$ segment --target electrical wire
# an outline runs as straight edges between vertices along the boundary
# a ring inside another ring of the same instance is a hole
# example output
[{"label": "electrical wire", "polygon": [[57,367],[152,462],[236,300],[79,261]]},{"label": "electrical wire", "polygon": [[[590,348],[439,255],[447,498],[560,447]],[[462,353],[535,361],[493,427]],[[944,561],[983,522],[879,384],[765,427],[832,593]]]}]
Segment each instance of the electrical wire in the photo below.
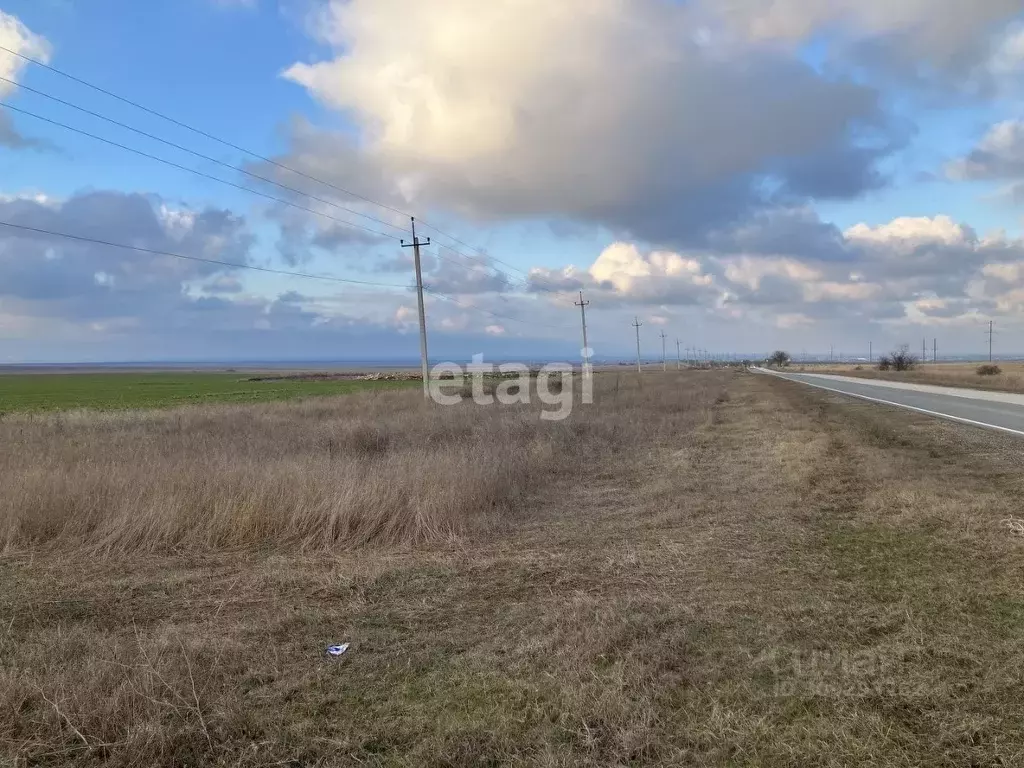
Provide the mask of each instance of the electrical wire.
[{"label": "electrical wire", "polygon": [[284,184],[252,172],[244,168],[217,159],[112,118],[31,87],[0,76],[0,81],[86,114],[178,150],[185,152],[203,160],[243,174],[252,178],[352,214],[403,232],[409,232],[405,228],[347,207],[339,205],[334,202]]},{"label": "electrical wire", "polygon": [[252,151],[171,117],[50,65],[4,46],[0,45],[1,50],[67,79],[182,128],[278,168],[287,171],[329,187],[352,197],[404,216],[410,215],[401,210],[373,200],[341,187],[325,181]]},{"label": "electrical wire", "polygon": [[[297,169],[181,121],[39,60],[0,44],[0,49],[27,62],[177,126],[277,168],[320,184],[351,197],[403,216],[412,216],[407,212],[372,199]],[[479,253],[483,259],[448,248],[465,258],[481,263],[498,272],[489,261],[499,263],[524,275],[535,283],[546,283],[553,287],[549,292],[564,293],[562,289],[552,282],[488,255],[424,221],[423,226],[467,249]],[[33,89],[27,89],[53,99],[60,100]],[[96,113],[90,113],[111,122],[117,122]],[[63,102],[74,108],[83,109],[67,102]],[[130,130],[137,130],[126,125],[122,125]],[[164,140],[150,135],[159,142]]]},{"label": "electrical wire", "polygon": [[[108,247],[220,266],[286,276],[371,287],[380,287],[396,289],[409,290],[411,286],[360,280],[292,271],[235,262],[226,261],[137,246],[48,229],[17,224],[0,220],[0,227]],[[474,310],[501,319],[535,325],[543,325],[488,310],[465,302],[425,286],[424,292],[469,310]],[[543,326],[548,327],[562,329],[557,326]]]},{"label": "electrical wire", "polygon": [[329,219],[350,228],[359,229],[380,237],[396,240],[402,239],[397,236],[375,230],[352,222],[346,221],[317,210],[221,178],[129,146],[12,105],[0,100],[0,107],[36,119],[114,147],[195,175],[210,180],[325,218]]},{"label": "electrical wire", "polygon": [[[351,197],[403,216],[410,215],[399,209],[372,199],[279,162],[188,124],[31,57],[0,45],[0,49],[25,61],[203,137],[275,167],[320,184]],[[238,172],[293,193],[404,232],[401,227],[256,174],[238,166],[222,161],[37,89],[0,77],[2,81],[196,157]],[[401,238],[374,230],[197,170],[0,101],[2,107],[166,165],[336,222],[347,227],[362,230],[374,235],[397,240]],[[438,258],[460,266],[464,265],[440,255],[441,248],[505,277],[512,286],[520,283],[527,289],[539,282],[555,286],[550,292],[564,293],[563,289],[548,281],[476,249],[455,237],[426,222],[420,222],[423,226],[463,247],[478,252],[482,258],[470,255],[448,245],[438,244]],[[0,222],[3,226],[114,247],[276,274],[380,287],[401,287],[389,284],[352,280],[258,267],[147,249],[67,234]],[[462,307],[501,319],[528,324],[526,320],[465,303],[425,286],[425,292]],[[527,279],[515,278],[492,264],[498,263],[524,275]],[[544,327],[563,329],[560,325]]]},{"label": "electrical wire", "polygon": [[232,262],[136,246],[62,232],[12,223],[0,220],[0,226],[18,230],[76,241],[155,255],[166,256],[191,261],[281,275],[365,286],[407,289],[409,287],[392,284],[358,280],[322,275],[283,270],[255,265]]}]

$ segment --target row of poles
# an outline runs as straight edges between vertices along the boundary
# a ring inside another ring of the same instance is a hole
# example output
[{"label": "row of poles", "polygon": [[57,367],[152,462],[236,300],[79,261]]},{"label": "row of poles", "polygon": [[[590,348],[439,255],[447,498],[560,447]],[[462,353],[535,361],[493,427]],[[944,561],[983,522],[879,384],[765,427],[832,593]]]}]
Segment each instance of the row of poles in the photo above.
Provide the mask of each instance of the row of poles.
[{"label": "row of poles", "polygon": [[[415,217],[411,217],[412,241],[408,243],[403,239],[401,243],[403,248],[413,248],[417,290],[417,296],[420,336],[421,365],[424,395],[429,399],[429,371],[425,308],[420,248],[431,244],[430,237],[423,241],[417,237]],[[589,371],[591,363],[591,351],[589,346],[586,313],[586,309],[590,304],[579,291],[579,301],[574,304],[581,309],[584,371]],[[642,373],[642,360],[640,338],[640,329],[644,325],[636,316],[632,325],[635,330],[637,355],[636,359],[638,372]],[[690,355],[691,348],[687,348],[687,361],[693,360],[695,365],[701,360],[706,363],[708,359],[707,350],[692,349],[692,359]],[[989,362],[993,360],[994,321],[990,321],[988,330],[989,350]],[[666,333],[662,330],[660,334],[662,342],[662,368],[667,371]],[[682,354],[681,341],[676,338],[677,354],[677,367],[682,368]],[[922,360],[927,360],[927,339],[922,339]],[[933,362],[937,360],[937,339],[933,339]],[[869,363],[873,361],[873,342],[869,342]],[[834,357],[834,347],[830,347],[830,363]]]},{"label": "row of poles", "polygon": [[[712,358],[708,350],[689,347],[685,348],[687,364],[696,366],[709,364]],[[644,325],[636,316],[632,325],[635,329],[637,354],[636,359],[637,370],[642,373],[642,360],[640,340],[640,329]],[[660,335],[662,343],[662,356],[661,360],[663,372],[667,370],[667,334],[661,330]],[[683,362],[683,349],[681,340],[677,338],[675,342],[677,349],[677,368],[682,370]]]},{"label": "row of poles", "polygon": [[[989,321],[989,327],[985,334],[988,336],[988,356],[989,362],[993,362],[993,342],[995,333],[994,326],[994,321]],[[933,338],[931,362],[938,362],[937,349],[937,338]],[[922,361],[928,361],[927,342],[927,338],[922,338]],[[869,341],[869,352],[868,363],[873,362],[873,343]],[[830,346],[830,350],[829,363],[834,362],[834,346]]]},{"label": "row of poles", "polygon": [[[415,217],[411,217],[412,242],[401,241],[402,248],[413,248],[417,293],[417,300],[420,336],[421,367],[424,395],[429,399],[429,363],[424,294],[421,260],[421,248],[431,245],[431,239],[420,240],[416,233],[416,224]],[[590,304],[579,291],[579,301],[574,304],[581,309],[583,348],[583,359],[584,371],[589,371],[591,364],[591,350],[589,346],[586,310]],[[636,317],[633,324],[636,330],[637,348],[637,369],[642,373],[642,363],[639,330],[644,324]],[[706,363],[709,359],[708,351],[692,348],[692,359],[695,364]],[[663,330],[660,335],[662,340],[662,362],[663,370],[667,370],[667,355],[666,344],[667,336]],[[677,366],[682,367],[682,352],[681,341],[677,338]],[[687,348],[688,362],[690,358],[691,348]]]}]

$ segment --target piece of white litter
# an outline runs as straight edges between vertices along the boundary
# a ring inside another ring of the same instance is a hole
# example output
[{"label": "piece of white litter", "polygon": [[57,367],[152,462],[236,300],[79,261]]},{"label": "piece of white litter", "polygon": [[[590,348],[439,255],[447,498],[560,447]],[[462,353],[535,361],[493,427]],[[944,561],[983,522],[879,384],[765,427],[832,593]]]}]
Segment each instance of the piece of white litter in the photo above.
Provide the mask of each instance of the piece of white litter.
[{"label": "piece of white litter", "polygon": [[1014,533],[1020,535],[1024,535],[1024,520],[1011,517],[1011,518],[1002,521],[1002,524],[1012,531]]},{"label": "piece of white litter", "polygon": [[326,653],[331,656],[337,657],[346,653],[350,646],[350,642],[337,645],[331,646],[326,649]]}]

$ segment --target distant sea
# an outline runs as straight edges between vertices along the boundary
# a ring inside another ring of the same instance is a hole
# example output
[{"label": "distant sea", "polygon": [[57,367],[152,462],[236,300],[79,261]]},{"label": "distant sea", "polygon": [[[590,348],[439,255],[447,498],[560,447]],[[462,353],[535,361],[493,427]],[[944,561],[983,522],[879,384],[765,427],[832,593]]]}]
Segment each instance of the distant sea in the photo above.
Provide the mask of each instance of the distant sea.
[{"label": "distant sea", "polygon": [[[393,359],[301,360],[213,360],[189,361],[184,360],[150,361],[65,362],[57,363],[0,363],[0,373],[33,372],[31,373],[155,371],[228,371],[232,370],[259,371],[273,370],[278,371],[377,371],[419,369],[420,359],[399,358]],[[521,363],[539,365],[554,361],[550,359],[503,357],[499,358],[485,358],[485,363]],[[431,365],[446,361],[466,364],[470,359],[431,358]]]}]

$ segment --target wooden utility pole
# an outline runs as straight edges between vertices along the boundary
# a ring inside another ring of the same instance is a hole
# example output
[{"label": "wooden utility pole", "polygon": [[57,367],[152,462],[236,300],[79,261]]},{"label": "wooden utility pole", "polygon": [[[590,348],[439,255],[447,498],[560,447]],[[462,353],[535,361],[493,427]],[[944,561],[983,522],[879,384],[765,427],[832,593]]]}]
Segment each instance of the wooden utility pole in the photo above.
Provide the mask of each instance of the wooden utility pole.
[{"label": "wooden utility pole", "polygon": [[636,316],[633,325],[636,331],[637,360],[637,365],[638,373],[642,374],[642,370],[640,350],[640,343],[639,330],[643,325]]},{"label": "wooden utility pole", "polygon": [[664,331],[661,331],[660,335],[662,340],[663,350],[662,360],[663,366],[663,372],[667,371],[666,350],[666,335]]},{"label": "wooden utility pole", "polygon": [[584,301],[583,292],[580,290],[580,301],[575,304],[581,308],[582,323],[583,351],[583,363],[584,367],[583,374],[587,376],[590,365],[590,352],[587,335],[586,312],[586,308],[591,303],[588,301]]},{"label": "wooden utility pole", "polygon": [[430,394],[428,353],[424,298],[424,290],[422,276],[420,246],[429,246],[431,242],[430,238],[423,242],[416,237],[415,222],[415,217],[411,217],[413,241],[407,244],[403,238],[400,242],[402,247],[412,247],[414,251],[414,258],[417,289],[421,355],[421,365],[424,397],[429,400]]}]

